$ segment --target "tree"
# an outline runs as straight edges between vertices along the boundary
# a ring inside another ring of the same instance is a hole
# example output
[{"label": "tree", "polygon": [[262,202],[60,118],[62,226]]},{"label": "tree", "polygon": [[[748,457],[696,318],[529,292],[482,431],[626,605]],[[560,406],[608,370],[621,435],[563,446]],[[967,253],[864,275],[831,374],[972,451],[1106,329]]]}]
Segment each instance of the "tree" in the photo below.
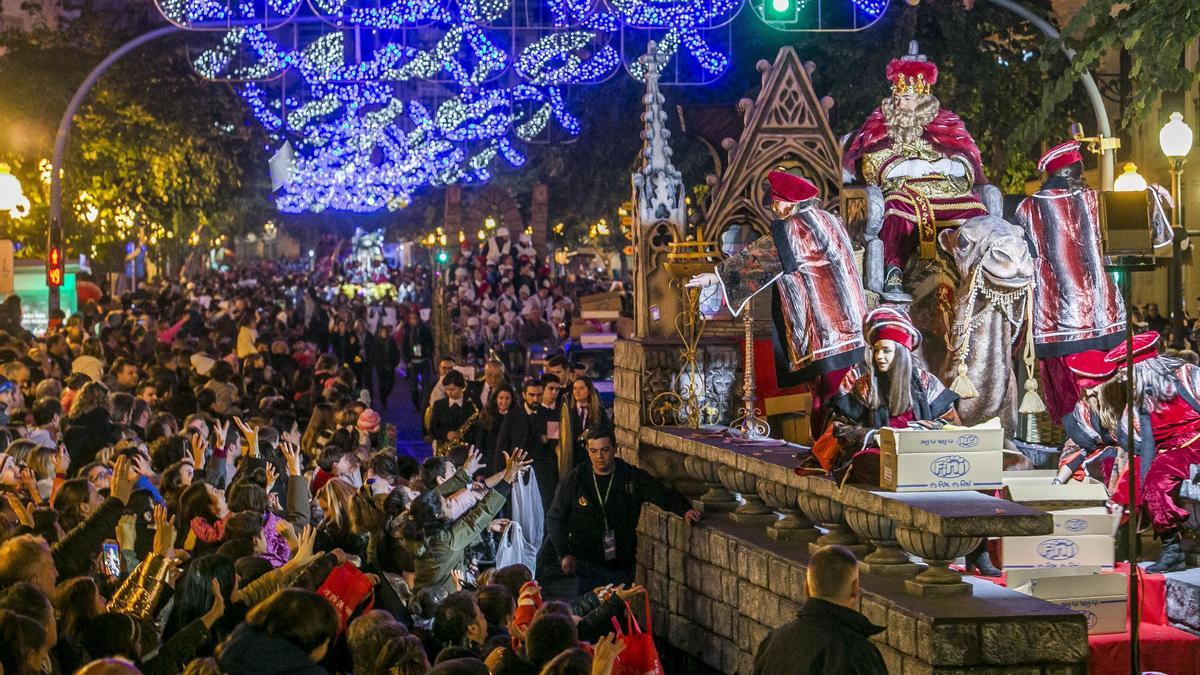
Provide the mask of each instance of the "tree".
[{"label": "tree", "polygon": [[[1088,0],[1062,31],[1064,38],[1051,46],[1037,63],[1044,73],[1059,73],[1048,79],[1042,90],[1042,104],[1018,131],[1020,140],[1041,136],[1052,117],[1051,110],[1070,95],[1080,74],[1086,69],[1095,69],[1104,54],[1122,49],[1129,54],[1132,89],[1121,122],[1121,128],[1127,129],[1143,119],[1148,110],[1163,94],[1189,91],[1200,79],[1200,74],[1185,67],[1184,54],[1188,46],[1200,38],[1200,6],[1193,0],[1155,0],[1151,2],[1114,3],[1107,0]],[[1059,49],[1064,44],[1077,52],[1070,65],[1063,70],[1063,58]]]},{"label": "tree", "polygon": [[[180,258],[191,245],[261,225],[274,213],[267,196],[265,138],[259,126],[248,121],[245,109],[229,85],[206,81],[193,73],[181,40],[170,38],[145,46],[110,69],[91,92],[74,124],[63,176],[63,215],[68,255],[88,253],[103,269],[120,265],[125,242],[136,240],[140,232],[160,261]],[[71,95],[92,66],[121,43],[150,28],[146,21],[130,21],[127,13],[92,10],[57,32],[44,29],[0,36],[5,51],[0,60],[0,116],[30,131],[26,144],[4,148],[32,203],[32,211],[13,232],[24,253],[40,256],[44,251],[48,212],[48,170],[44,169],[52,150],[53,133]]]}]

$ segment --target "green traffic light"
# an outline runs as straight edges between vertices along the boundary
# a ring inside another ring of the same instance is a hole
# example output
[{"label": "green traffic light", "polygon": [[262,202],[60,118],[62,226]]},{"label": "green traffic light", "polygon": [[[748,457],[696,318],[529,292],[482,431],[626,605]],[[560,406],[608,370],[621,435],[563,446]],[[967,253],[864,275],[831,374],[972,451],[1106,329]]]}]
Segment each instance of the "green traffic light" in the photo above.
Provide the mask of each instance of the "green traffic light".
[{"label": "green traffic light", "polygon": [[440,263],[444,263],[448,262],[449,256],[445,251],[439,251],[437,254],[437,261]]},{"label": "green traffic light", "polygon": [[796,0],[763,0],[763,20],[770,22],[795,22],[797,18],[798,9]]}]

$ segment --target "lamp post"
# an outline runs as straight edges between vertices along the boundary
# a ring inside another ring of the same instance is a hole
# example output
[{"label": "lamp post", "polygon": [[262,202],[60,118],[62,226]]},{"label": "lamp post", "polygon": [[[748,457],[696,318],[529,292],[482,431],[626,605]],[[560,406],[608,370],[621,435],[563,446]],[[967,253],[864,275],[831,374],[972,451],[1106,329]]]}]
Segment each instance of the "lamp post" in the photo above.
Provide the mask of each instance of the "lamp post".
[{"label": "lamp post", "polygon": [[8,164],[0,163],[0,211],[8,212],[15,217],[20,217],[28,208],[28,200],[24,195],[20,181],[11,172]]},{"label": "lamp post", "polygon": [[1172,257],[1168,283],[1168,301],[1173,335],[1171,344],[1172,348],[1183,349],[1186,344],[1183,333],[1185,312],[1184,302],[1182,264],[1182,245],[1187,236],[1181,217],[1182,207],[1181,197],[1182,167],[1192,147],[1194,138],[1192,129],[1183,121],[1181,113],[1175,112],[1170,115],[1170,120],[1160,131],[1159,136],[1160,146],[1170,165],[1171,195],[1174,206],[1172,210],[1172,228],[1173,232]]},{"label": "lamp post", "polygon": [[1123,168],[1123,173],[1114,180],[1113,187],[1114,191],[1129,192],[1144,192],[1148,187],[1147,180],[1137,172],[1136,164],[1131,163],[1126,163]]}]

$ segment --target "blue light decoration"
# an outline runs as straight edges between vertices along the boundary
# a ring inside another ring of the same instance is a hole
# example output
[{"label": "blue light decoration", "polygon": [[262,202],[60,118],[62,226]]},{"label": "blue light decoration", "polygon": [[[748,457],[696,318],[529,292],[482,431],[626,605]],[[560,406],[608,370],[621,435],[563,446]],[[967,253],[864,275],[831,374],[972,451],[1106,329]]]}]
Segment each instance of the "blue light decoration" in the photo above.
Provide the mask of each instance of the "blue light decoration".
[{"label": "blue light decoration", "polygon": [[[643,75],[637,60],[651,39],[674,61],[674,75],[662,84],[704,84],[718,78],[729,68],[730,23],[747,3],[761,16],[761,0],[306,0],[155,0],[164,18],[184,28],[213,36],[192,60],[196,72],[209,79],[232,81],[254,117],[267,131],[276,147],[288,142],[295,151],[290,180],[276,195],[277,207],[284,212],[335,210],[361,212],[404,208],[419,190],[432,186],[489,181],[498,166],[520,167],[526,162],[522,144],[581,133],[582,125],[569,107],[569,87],[602,83],[623,68],[639,80]],[[813,15],[849,17],[851,30],[866,27],[883,13],[890,0],[799,0],[841,10]],[[823,24],[793,30],[829,29]]]}]

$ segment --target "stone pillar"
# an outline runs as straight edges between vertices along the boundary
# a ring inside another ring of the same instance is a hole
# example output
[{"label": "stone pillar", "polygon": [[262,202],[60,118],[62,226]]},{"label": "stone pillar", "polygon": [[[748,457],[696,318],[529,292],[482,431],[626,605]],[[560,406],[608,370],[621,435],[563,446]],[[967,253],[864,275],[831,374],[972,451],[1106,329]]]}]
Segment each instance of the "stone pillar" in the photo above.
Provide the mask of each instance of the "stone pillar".
[{"label": "stone pillar", "polygon": [[919,570],[918,566],[910,561],[906,555],[899,549],[895,533],[895,523],[891,518],[852,507],[846,507],[845,516],[847,523],[854,532],[875,546],[875,550],[864,557],[859,564],[861,571],[870,574],[909,576],[915,575]]},{"label": "stone pillar", "polygon": [[842,504],[830,498],[810,493],[800,492],[799,503],[801,509],[810,520],[819,524],[826,529],[825,533],[809,544],[810,553],[826,545],[840,545],[850,549],[861,560],[871,548],[867,545],[862,543],[849,528],[846,522]]},{"label": "stone pillar", "polygon": [[549,253],[547,246],[548,209],[549,190],[547,184],[540,183],[533,185],[532,194],[532,200],[530,214],[530,225],[532,229],[531,239],[537,253],[543,256]]},{"label": "stone pillar", "polygon": [[705,513],[717,513],[728,512],[737,508],[738,504],[733,493],[726,489],[721,483],[718,470],[719,465],[689,454],[685,459],[685,468],[690,476],[704,485],[706,491],[698,497],[692,500],[693,508]]},{"label": "stone pillar", "polygon": [[962,574],[948,567],[958,558],[973,550],[981,542],[981,537],[965,537],[936,535],[913,527],[904,526],[896,528],[897,541],[903,549],[924,560],[929,567],[912,579],[906,580],[905,587],[910,594],[921,596],[937,596],[968,595],[972,594],[972,586],[962,581]]},{"label": "stone pillar", "polygon": [[798,505],[800,493],[798,489],[775,481],[759,480],[758,484],[760,495],[766,504],[780,514],[782,517],[768,527],[768,536],[779,541],[804,540],[815,540],[820,534],[809,519],[801,512]]},{"label": "stone pillar", "polygon": [[723,485],[730,490],[739,493],[745,501],[730,513],[730,518],[735,522],[746,524],[759,524],[764,525],[773,524],[777,519],[774,512],[767,506],[757,492],[757,477],[753,474],[727,465],[723,465],[718,468],[718,474]]},{"label": "stone pillar", "polygon": [[444,201],[443,224],[448,240],[453,246],[457,248],[457,233],[463,230],[462,193],[462,187],[457,184],[447,186]]}]

